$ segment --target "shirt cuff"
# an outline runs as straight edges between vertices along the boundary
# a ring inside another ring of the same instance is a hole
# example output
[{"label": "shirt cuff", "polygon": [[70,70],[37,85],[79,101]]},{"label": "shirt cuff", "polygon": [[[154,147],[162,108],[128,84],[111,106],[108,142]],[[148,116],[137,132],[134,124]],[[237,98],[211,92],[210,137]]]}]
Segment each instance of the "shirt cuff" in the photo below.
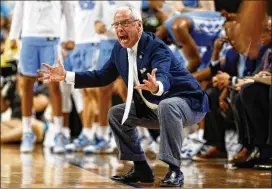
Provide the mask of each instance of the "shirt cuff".
[{"label": "shirt cuff", "polygon": [[68,84],[75,84],[75,72],[71,72],[67,71],[66,73],[65,82]]},{"label": "shirt cuff", "polygon": [[164,90],[163,84],[159,81],[157,81],[159,88],[158,92],[156,93],[152,93],[153,95],[160,96],[163,94]]},{"label": "shirt cuff", "polygon": [[235,76],[233,77],[232,78],[232,85],[234,86],[237,82],[237,77]]},{"label": "shirt cuff", "polygon": [[214,60],[216,61],[211,60],[211,65],[214,66],[215,66],[220,63],[220,60]]}]

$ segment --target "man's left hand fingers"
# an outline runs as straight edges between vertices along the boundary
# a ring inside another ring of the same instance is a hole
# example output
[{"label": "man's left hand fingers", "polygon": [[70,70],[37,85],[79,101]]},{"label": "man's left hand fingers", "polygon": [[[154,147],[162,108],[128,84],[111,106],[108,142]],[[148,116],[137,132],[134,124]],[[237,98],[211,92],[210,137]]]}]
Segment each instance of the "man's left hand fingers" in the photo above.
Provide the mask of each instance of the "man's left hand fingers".
[{"label": "man's left hand fingers", "polygon": [[149,89],[145,84],[142,84],[135,86],[135,89],[150,90]]},{"label": "man's left hand fingers", "polygon": [[156,75],[157,68],[154,68],[152,71],[151,76],[152,74],[152,78],[153,76],[155,79]]},{"label": "man's left hand fingers", "polygon": [[[147,74],[148,78],[148,81],[154,84],[156,84],[156,80],[155,76],[151,75],[149,73]],[[152,70],[152,72],[153,72],[153,71]]]},{"label": "man's left hand fingers", "polygon": [[151,84],[150,81],[144,80],[142,81],[148,86],[152,85]]},{"label": "man's left hand fingers", "polygon": [[152,81],[153,80],[151,75],[148,73],[147,74],[148,79],[151,83]]}]

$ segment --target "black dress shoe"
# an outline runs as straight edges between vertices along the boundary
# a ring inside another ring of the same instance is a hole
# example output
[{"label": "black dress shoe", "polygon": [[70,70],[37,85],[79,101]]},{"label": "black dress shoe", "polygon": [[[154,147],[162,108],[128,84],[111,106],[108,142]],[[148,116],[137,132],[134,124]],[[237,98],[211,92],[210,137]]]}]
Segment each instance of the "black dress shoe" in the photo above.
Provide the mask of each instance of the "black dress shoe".
[{"label": "black dress shoe", "polygon": [[160,186],[173,187],[175,187],[183,185],[184,177],[182,173],[181,174],[177,174],[177,173],[173,171],[169,171],[163,180],[160,181]]},{"label": "black dress shoe", "polygon": [[233,164],[235,167],[242,168],[252,168],[257,164],[263,163],[261,162],[263,161],[259,158],[260,156],[260,152],[258,148],[256,146],[248,156],[246,160],[247,161],[240,162],[236,162]]},{"label": "black dress shoe", "polygon": [[111,179],[115,181],[124,182],[134,182],[149,183],[153,183],[154,181],[154,175],[152,171],[148,174],[146,172],[138,171],[136,171],[133,167],[129,172],[124,175],[116,176],[112,176]]},{"label": "black dress shoe", "polygon": [[233,165],[238,168],[254,168],[254,166],[259,164],[263,164],[265,162],[261,159],[257,158],[258,159],[252,159],[248,161],[243,162],[235,163]]},{"label": "black dress shoe", "polygon": [[263,170],[272,171],[272,164],[258,164],[253,167],[256,169]]},{"label": "black dress shoe", "polygon": [[254,148],[250,154],[247,160],[248,161],[255,159],[261,158],[260,157],[260,151],[258,147],[254,147]]},{"label": "black dress shoe", "polygon": [[263,160],[263,162],[261,162],[258,164],[254,165],[255,170],[256,169],[265,170],[272,171],[272,158],[271,158],[267,160]]}]

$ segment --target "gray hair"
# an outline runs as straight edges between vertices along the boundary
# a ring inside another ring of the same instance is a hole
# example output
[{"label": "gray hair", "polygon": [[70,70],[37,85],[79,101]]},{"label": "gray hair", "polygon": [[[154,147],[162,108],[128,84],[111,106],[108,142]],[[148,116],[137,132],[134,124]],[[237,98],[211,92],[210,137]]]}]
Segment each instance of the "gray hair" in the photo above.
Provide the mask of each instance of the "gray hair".
[{"label": "gray hair", "polygon": [[123,10],[128,10],[130,11],[130,15],[135,19],[141,21],[142,21],[142,17],[140,12],[135,9],[135,8],[127,6],[121,6],[117,8],[114,17],[118,11]]}]

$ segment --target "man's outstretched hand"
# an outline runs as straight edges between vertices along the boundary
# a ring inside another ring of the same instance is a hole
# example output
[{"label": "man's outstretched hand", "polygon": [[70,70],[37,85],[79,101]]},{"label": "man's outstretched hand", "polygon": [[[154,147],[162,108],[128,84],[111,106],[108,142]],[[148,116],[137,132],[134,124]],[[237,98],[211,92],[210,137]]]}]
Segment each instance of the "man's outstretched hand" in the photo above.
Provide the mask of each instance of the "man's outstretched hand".
[{"label": "man's outstretched hand", "polygon": [[154,70],[153,68],[151,75],[149,73],[147,74],[148,78],[148,80],[143,80],[144,84],[142,84],[135,86],[136,89],[140,89],[149,91],[153,93],[157,93],[159,89],[159,86],[156,80],[156,76],[155,74],[157,70],[156,67]]},{"label": "man's outstretched hand", "polygon": [[49,70],[39,70],[37,71],[41,74],[43,74],[44,75],[37,80],[42,81],[45,83],[58,82],[65,80],[65,75],[66,73],[63,65],[59,60],[57,66],[53,67],[45,63],[42,63],[42,66],[46,67]]}]

